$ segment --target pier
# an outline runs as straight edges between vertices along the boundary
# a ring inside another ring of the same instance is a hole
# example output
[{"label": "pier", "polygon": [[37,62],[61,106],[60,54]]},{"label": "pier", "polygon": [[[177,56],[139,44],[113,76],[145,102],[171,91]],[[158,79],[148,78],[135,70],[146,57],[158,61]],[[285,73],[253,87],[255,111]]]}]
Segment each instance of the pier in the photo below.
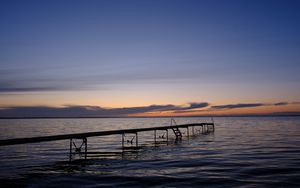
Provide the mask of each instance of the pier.
[{"label": "pier", "polygon": [[[176,141],[181,140],[183,136],[182,133],[182,129],[186,129],[186,136],[188,137],[196,134],[195,128],[201,128],[197,131],[203,134],[209,133],[215,131],[215,123],[196,123],[177,125],[175,121],[172,118],[170,126],[166,126],[143,128],[127,129],[115,130],[92,132],[69,134],[58,135],[37,137],[0,140],[0,146],[4,146],[25,144],[45,142],[55,141],[62,140],[70,140],[69,151],[69,159],[71,162],[73,154],[79,154],[84,156],[84,159],[87,159],[88,147],[88,137],[97,137],[115,135],[121,135],[121,145],[122,149],[129,148],[125,146],[125,143],[130,143],[133,149],[139,149],[139,140],[138,133],[142,132],[146,132],[153,131],[153,140],[155,144],[158,138],[165,139],[168,144],[169,138],[169,132],[173,133]],[[125,134],[133,134],[134,136],[129,140],[125,140]],[[166,131],[162,136],[157,137],[157,131]],[[81,142],[78,146],[74,140],[81,140]]]}]

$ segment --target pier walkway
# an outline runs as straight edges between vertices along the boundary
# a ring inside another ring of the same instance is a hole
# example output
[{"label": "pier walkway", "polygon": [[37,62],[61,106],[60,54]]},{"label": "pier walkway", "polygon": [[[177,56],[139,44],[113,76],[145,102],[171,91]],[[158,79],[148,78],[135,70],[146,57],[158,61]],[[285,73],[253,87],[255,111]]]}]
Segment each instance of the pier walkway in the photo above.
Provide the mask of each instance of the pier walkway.
[{"label": "pier walkway", "polygon": [[[37,137],[25,138],[18,138],[12,139],[0,140],[0,146],[4,146],[24,144],[44,142],[54,141],[61,140],[70,140],[70,155],[69,157],[72,161],[72,155],[77,153],[84,154],[86,160],[87,154],[87,137],[96,137],[114,135],[122,135],[122,148],[125,148],[124,144],[125,142],[124,138],[125,134],[136,134],[130,142],[135,144],[135,147],[138,148],[138,133],[143,132],[154,131],[154,142],[156,142],[156,131],[162,131],[160,130],[166,131],[166,136],[165,138],[168,142],[169,136],[169,129],[173,132],[177,140],[182,139],[182,134],[180,129],[187,129],[187,136],[195,134],[194,129],[196,127],[201,127],[201,134],[212,132],[214,132],[215,128],[214,123],[197,123],[177,125],[173,119],[170,126],[151,127],[147,128],[126,129],[118,130],[101,131],[95,132],[79,133],[48,136]],[[81,139],[82,143],[80,147],[77,146],[73,140],[74,139]],[[84,152],[82,150],[84,146]]]}]

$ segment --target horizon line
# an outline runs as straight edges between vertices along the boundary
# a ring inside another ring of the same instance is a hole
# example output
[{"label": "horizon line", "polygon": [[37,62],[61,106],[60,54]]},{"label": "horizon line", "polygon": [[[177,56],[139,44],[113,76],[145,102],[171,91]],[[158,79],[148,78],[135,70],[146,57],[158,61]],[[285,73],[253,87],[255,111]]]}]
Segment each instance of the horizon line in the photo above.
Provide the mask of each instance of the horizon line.
[{"label": "horizon line", "polygon": [[300,112],[292,112],[296,114],[243,114],[237,115],[239,114],[229,115],[206,115],[186,116],[106,116],[100,117],[94,116],[90,117],[86,116],[82,116],[72,117],[73,116],[59,117],[47,116],[41,117],[0,117],[0,119],[84,119],[93,118],[97,119],[106,118],[189,118],[208,117],[252,117],[291,117],[300,116]]}]

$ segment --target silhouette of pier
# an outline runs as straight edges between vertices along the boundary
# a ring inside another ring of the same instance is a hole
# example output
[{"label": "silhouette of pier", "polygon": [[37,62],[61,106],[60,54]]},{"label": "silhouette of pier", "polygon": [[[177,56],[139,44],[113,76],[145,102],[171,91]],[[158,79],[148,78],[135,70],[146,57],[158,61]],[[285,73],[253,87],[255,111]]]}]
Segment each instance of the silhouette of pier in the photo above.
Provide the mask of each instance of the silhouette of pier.
[{"label": "silhouette of pier", "polygon": [[[168,143],[169,139],[169,131],[173,132],[176,140],[182,140],[182,134],[181,129],[186,129],[186,136],[195,135],[195,127],[200,127],[200,133],[204,134],[214,132],[215,128],[215,123],[194,123],[188,124],[176,125],[176,123],[172,118],[170,126],[166,126],[143,128],[125,129],[93,132],[79,133],[48,136],[37,137],[25,138],[18,138],[12,139],[0,140],[0,146],[5,146],[14,145],[35,143],[55,141],[62,140],[70,140],[69,151],[70,151],[69,155],[69,159],[71,162],[73,154],[83,154],[85,159],[87,159],[87,152],[88,146],[87,138],[92,137],[97,137],[115,135],[121,135],[122,139],[121,138],[121,143],[122,149],[128,148],[125,145],[126,142],[131,144],[133,148],[139,148],[138,139],[139,141],[138,133],[142,132],[146,132],[153,131],[154,133],[154,143],[156,143],[158,138],[165,139]],[[130,140],[124,140],[126,134],[134,134],[135,136]],[[157,137],[157,131],[167,131],[161,136]],[[74,140],[81,140],[80,146],[76,145]]]}]

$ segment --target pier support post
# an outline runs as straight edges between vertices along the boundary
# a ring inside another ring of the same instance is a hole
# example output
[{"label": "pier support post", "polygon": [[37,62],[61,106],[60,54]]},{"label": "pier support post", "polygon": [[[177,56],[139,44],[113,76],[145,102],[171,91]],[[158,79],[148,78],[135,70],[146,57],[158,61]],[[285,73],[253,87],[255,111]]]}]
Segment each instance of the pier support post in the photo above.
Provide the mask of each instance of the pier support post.
[{"label": "pier support post", "polygon": [[122,133],[122,151],[124,148],[124,133]]},{"label": "pier support post", "polygon": [[136,133],[136,147],[138,147],[138,133],[136,131],[135,135]]},{"label": "pier support post", "polygon": [[70,139],[70,143],[69,154],[69,160],[71,163],[72,157],[72,139]]},{"label": "pier support post", "polygon": [[83,140],[85,144],[85,161],[87,158],[87,138],[83,138]]},{"label": "pier support post", "polygon": [[[85,137],[81,138],[71,138],[70,140],[69,155],[69,159],[70,163],[72,161],[73,151],[73,144],[75,149],[74,154],[79,154],[80,158],[82,155],[82,153],[85,154],[84,155],[84,159],[87,159],[87,138]],[[79,146],[77,146],[75,141],[73,141],[73,139],[77,139],[81,140],[81,145]],[[84,152],[83,153],[82,151],[82,149],[83,145],[85,149]]]},{"label": "pier support post", "polygon": [[156,146],[156,130],[154,130],[154,143]]},{"label": "pier support post", "polygon": [[189,127],[187,127],[187,136],[189,139]]},{"label": "pier support post", "polygon": [[213,117],[211,117],[212,125],[213,133],[215,130],[215,126]]},{"label": "pier support post", "polygon": [[167,144],[168,146],[168,129],[166,129],[166,134]]}]

